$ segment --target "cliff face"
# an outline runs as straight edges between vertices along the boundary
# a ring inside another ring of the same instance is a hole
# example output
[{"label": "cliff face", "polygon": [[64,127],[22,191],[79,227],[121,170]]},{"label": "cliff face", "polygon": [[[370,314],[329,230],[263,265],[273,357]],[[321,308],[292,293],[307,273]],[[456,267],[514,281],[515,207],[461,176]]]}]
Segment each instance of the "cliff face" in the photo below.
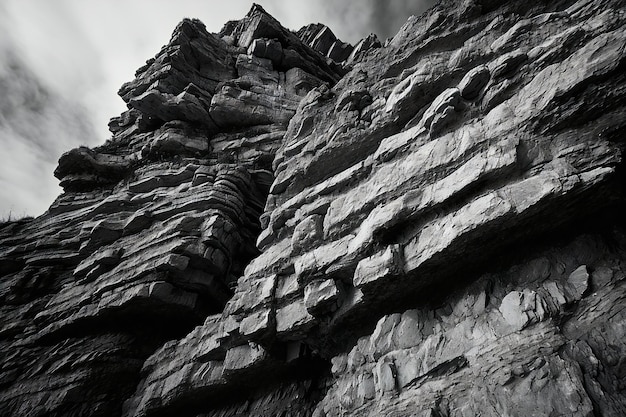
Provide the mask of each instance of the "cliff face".
[{"label": "cliff face", "polygon": [[42,217],[0,225],[0,364],[0,414],[24,416],[285,416],[477,416],[617,416],[626,414],[626,286],[623,153],[626,118],[626,15],[623,1],[508,2],[469,0],[442,3],[419,18],[414,17],[384,46],[372,35],[352,48],[321,24],[289,32],[257,5],[241,21],[229,22],[219,34],[209,34],[199,21],[185,20],[176,28],[170,42],[119,91],[130,109],[110,123],[112,139],[96,149],[79,148],[62,155],[55,173],[65,191]]}]

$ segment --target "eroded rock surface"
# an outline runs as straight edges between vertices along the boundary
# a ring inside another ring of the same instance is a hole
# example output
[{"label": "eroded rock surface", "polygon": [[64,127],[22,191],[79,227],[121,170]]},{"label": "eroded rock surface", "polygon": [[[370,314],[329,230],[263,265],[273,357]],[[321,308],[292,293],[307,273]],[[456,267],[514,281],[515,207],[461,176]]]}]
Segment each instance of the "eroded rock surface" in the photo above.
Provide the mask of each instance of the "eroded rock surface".
[{"label": "eroded rock surface", "polygon": [[229,22],[219,34],[210,34],[198,20],[184,20],[176,29],[170,42],[119,91],[129,110],[109,123],[113,138],[97,149],[74,149],[63,156],[55,173],[65,191],[42,217],[0,226],[1,371],[0,409],[5,415],[236,416],[296,415],[301,416],[525,416],[529,415],[616,416],[625,414],[626,225],[624,221],[624,126],[626,122],[626,14],[621,1],[469,2],[444,1],[421,17],[411,17],[398,34],[384,45],[371,35],[352,48],[319,23],[291,33],[256,4],[243,20]]}]

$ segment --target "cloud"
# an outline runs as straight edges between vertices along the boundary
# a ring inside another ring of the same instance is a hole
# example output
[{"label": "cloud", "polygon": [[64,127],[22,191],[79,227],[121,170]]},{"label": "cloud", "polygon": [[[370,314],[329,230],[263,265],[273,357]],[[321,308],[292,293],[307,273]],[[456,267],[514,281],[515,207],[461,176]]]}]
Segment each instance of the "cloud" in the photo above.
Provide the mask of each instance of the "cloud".
[{"label": "cloud", "polygon": [[394,36],[401,27],[406,21],[409,16],[414,15],[419,15],[435,4],[437,0],[423,0],[419,1],[411,0],[400,0],[384,1],[370,0],[372,14],[370,22],[374,32],[380,34],[384,38],[390,37]]},{"label": "cloud", "polygon": [[435,4],[438,0],[318,0],[314,1],[308,0],[268,0],[260,2],[265,6],[267,11],[271,13],[282,23],[293,29],[297,29],[309,23],[323,23],[330,27],[341,40],[354,43],[373,32],[383,40],[396,34],[401,27],[411,15],[419,15]]},{"label": "cloud", "polygon": [[0,59],[3,63],[0,70],[0,146],[3,152],[0,164],[0,218],[6,218],[11,211],[14,215],[41,214],[60,191],[52,174],[60,154],[82,142],[87,138],[95,136],[86,111],[80,106],[65,100],[53,91],[47,90],[10,49],[0,50]]},{"label": "cloud", "polygon": [[1,206],[0,219],[14,218],[29,215],[37,215],[43,213],[55,197],[60,194],[61,190],[51,172],[56,164],[46,160],[40,149],[13,132],[0,128],[0,141],[6,156],[0,165],[0,198]]}]

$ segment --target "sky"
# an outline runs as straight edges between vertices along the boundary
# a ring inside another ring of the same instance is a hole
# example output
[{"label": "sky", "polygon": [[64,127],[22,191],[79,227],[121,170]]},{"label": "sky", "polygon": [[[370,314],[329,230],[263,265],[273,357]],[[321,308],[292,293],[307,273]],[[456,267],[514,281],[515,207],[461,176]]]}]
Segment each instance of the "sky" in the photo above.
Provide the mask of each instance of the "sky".
[{"label": "sky", "polygon": [[[82,145],[93,147],[102,144],[110,135],[107,126],[109,119],[118,115],[126,109],[125,104],[116,94],[122,84],[133,79],[135,70],[156,54],[168,41],[175,26],[185,17],[197,18],[204,22],[210,32],[218,32],[227,21],[243,18],[253,3],[248,0],[0,0],[0,220],[42,214],[62,191],[53,175],[58,159],[63,152]],[[420,14],[437,0],[256,0],[286,27],[296,30],[307,24],[320,22],[328,25],[339,38],[353,44],[371,33],[376,33],[382,41],[396,33],[409,16]]]}]

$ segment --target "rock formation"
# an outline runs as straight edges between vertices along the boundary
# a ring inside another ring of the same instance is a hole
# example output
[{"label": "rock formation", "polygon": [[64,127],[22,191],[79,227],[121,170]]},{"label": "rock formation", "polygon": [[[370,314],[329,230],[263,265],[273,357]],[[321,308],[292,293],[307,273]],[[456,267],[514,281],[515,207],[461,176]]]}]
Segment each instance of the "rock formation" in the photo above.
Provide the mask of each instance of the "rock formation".
[{"label": "rock formation", "polygon": [[421,17],[411,17],[397,35],[383,45],[372,35],[353,47],[319,24],[289,32],[256,4],[242,20],[229,22],[219,34],[208,33],[200,21],[184,20],[175,30],[170,42],[119,90],[129,110],[110,122],[112,138],[100,147],[75,149],[62,156],[55,174],[65,191],[43,216],[0,226],[0,364],[0,414],[19,416],[439,416],[626,416],[626,238],[623,153],[626,118],[626,16],[623,0],[443,1]]}]

